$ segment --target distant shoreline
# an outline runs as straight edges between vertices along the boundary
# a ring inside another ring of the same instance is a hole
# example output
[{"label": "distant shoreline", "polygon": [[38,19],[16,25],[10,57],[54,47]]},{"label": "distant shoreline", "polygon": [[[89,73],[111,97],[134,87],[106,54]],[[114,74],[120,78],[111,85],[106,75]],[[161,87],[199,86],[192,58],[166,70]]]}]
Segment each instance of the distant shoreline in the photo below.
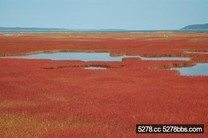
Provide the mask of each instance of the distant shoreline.
[{"label": "distant shoreline", "polygon": [[53,33],[64,32],[68,33],[66,32],[86,32],[93,33],[91,32],[101,33],[99,32],[108,33],[126,33],[130,32],[128,33],[134,32],[132,33],[141,32],[208,32],[208,29],[187,29],[169,30],[135,30],[117,29],[74,29],[56,28],[38,28],[34,27],[30,28],[12,27],[0,27],[0,32],[7,33],[30,33],[28,32],[35,33],[33,32],[42,33],[48,33],[52,32]]},{"label": "distant shoreline", "polygon": [[77,33],[154,33],[167,32],[165,33],[171,32],[175,32],[175,33],[179,32],[184,33],[182,32],[187,33],[185,32],[190,33],[188,32],[193,33],[191,32],[196,33],[208,33],[208,30],[134,30],[118,31],[106,31],[94,30],[90,30],[76,31],[72,30],[66,31],[30,31],[32,30],[28,31],[18,31],[12,30],[8,31],[4,30],[0,30],[0,33],[68,33],[72,32]]}]

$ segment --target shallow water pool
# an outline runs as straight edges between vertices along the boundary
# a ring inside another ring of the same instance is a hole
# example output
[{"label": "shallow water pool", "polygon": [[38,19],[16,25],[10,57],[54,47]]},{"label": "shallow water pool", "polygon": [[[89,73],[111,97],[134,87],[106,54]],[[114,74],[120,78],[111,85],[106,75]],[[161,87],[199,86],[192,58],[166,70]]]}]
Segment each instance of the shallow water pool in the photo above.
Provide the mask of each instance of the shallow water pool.
[{"label": "shallow water pool", "polygon": [[171,70],[178,70],[182,76],[208,76],[208,63],[199,63],[195,65],[196,66],[190,67],[175,68],[171,68]]},{"label": "shallow water pool", "polygon": [[190,58],[184,57],[151,57],[133,56],[129,56],[125,55],[119,56],[111,56],[110,53],[106,52],[96,53],[78,52],[60,52],[56,53],[43,53],[35,54],[20,56],[10,56],[0,57],[3,58],[12,58],[29,59],[42,59],[59,60],[73,60],[90,61],[122,61],[123,58],[128,58],[130,57],[139,58],[142,60],[179,60],[186,61],[190,60]]},{"label": "shallow water pool", "polygon": [[106,70],[108,68],[102,67],[86,67],[83,69],[90,70]]}]

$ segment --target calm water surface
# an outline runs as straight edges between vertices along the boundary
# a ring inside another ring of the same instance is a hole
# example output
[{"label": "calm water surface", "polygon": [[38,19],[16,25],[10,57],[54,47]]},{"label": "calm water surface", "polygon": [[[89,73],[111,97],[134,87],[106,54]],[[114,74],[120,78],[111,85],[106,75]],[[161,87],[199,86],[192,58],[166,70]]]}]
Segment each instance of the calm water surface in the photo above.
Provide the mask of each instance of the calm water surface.
[{"label": "calm water surface", "polygon": [[[128,57],[138,58],[142,60],[162,61],[165,60],[172,60],[189,61],[190,59],[191,58],[183,57],[151,57],[133,56],[129,56],[125,55],[121,56],[111,56],[110,53],[104,52],[96,53],[78,52],[60,52],[56,53],[43,53],[35,54],[20,56],[10,56],[0,57],[1,58],[11,58],[30,59],[41,59],[60,60],[72,60],[91,61],[120,61],[118,62],[122,61],[123,58],[130,58]],[[194,75],[192,76],[199,75],[208,75],[208,63],[203,63],[205,64],[200,63],[192,67],[176,68],[172,68],[172,70],[177,70],[179,71],[181,75]],[[95,70],[104,70],[107,68],[99,67],[87,67],[84,69]]]},{"label": "calm water surface", "polygon": [[172,70],[178,70],[182,76],[208,76],[208,63],[199,63],[195,65],[196,66],[190,67],[175,68],[172,68]]},{"label": "calm water surface", "polygon": [[83,69],[92,70],[106,70],[108,68],[102,67],[86,67]]},{"label": "calm water surface", "polygon": [[59,52],[57,53],[43,53],[35,54],[20,56],[12,56],[0,57],[3,58],[14,58],[31,59],[42,59],[59,60],[73,60],[90,61],[122,61],[123,58],[133,57],[135,58],[139,58],[142,60],[179,60],[186,61],[190,60],[190,58],[184,57],[151,57],[133,56],[129,56],[125,55],[121,56],[110,56],[110,53],[105,52],[99,53],[95,53],[77,52]]}]

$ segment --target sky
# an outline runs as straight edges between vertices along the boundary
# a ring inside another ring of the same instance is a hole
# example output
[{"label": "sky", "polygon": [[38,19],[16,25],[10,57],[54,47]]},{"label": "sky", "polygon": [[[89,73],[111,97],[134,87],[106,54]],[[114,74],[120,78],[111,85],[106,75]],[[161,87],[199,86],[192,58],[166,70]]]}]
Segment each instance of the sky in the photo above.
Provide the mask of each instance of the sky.
[{"label": "sky", "polygon": [[208,23],[208,0],[0,0],[0,27],[33,27],[56,28],[81,29],[118,29],[141,30],[162,30],[179,29],[187,25],[194,24],[199,24]]}]

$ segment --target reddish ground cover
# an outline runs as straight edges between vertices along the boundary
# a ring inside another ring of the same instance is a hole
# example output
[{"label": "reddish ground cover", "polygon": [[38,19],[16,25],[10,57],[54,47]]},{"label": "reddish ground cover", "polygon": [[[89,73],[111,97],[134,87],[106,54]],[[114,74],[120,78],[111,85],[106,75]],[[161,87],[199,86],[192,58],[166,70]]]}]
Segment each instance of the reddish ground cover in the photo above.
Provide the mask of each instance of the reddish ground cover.
[{"label": "reddish ground cover", "polygon": [[[61,33],[59,34],[27,34],[10,36],[0,35],[0,55],[17,55],[50,51],[86,51],[90,52],[97,51],[107,51],[114,55],[122,55],[120,54],[151,56],[180,56],[191,57],[192,61],[144,61],[132,58],[125,59],[121,62],[93,62],[71,61],[35,60],[17,59],[0,59],[0,137],[142,137],[207,137],[208,113],[208,77],[202,76],[194,77],[180,76],[178,72],[165,69],[176,66],[190,66],[200,62],[208,62],[208,54],[199,55],[195,54],[187,54],[186,51],[208,51],[208,33],[99,33]],[[141,135],[135,133],[135,125],[140,123],[161,124],[205,124],[205,134],[171,134]],[[97,65],[108,67],[108,70],[85,70],[84,67]]]}]

